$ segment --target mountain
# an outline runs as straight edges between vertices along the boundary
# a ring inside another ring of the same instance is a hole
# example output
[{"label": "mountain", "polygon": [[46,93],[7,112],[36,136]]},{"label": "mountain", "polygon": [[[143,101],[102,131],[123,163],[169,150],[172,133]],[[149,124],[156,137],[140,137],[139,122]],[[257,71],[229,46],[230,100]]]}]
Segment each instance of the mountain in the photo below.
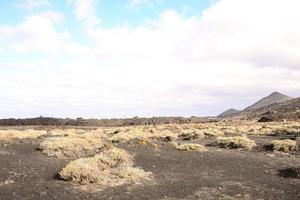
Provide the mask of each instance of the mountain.
[{"label": "mountain", "polygon": [[279,121],[286,120],[299,121],[300,119],[300,98],[297,98],[290,100],[273,104],[269,105],[270,106],[265,107],[264,112],[261,114],[260,119],[261,122],[268,121]]},{"label": "mountain", "polygon": [[278,92],[273,92],[268,96],[263,98],[257,102],[251,105],[244,110],[247,110],[256,109],[273,104],[274,103],[282,102],[293,99],[293,98],[282,94]]},{"label": "mountain", "polygon": [[[282,120],[287,118],[290,119],[294,119],[298,120],[298,111],[300,107],[300,98],[295,99],[291,97],[285,95],[278,92],[274,92],[269,95],[265,97],[241,111],[231,109],[219,115],[218,117],[225,118],[249,119],[252,119],[264,117],[272,118],[272,120]],[[297,112],[296,113],[293,111],[297,110]]]},{"label": "mountain", "polygon": [[262,122],[267,121],[284,121],[282,120],[299,121],[300,119],[300,98],[295,98],[293,99],[279,102],[275,103],[265,106],[259,108],[255,108],[246,110],[246,109],[240,112],[239,112],[226,117],[230,117],[232,119],[258,119]]},{"label": "mountain", "polygon": [[236,113],[240,112],[241,111],[236,109],[230,108],[232,109],[229,109],[218,115],[219,116],[216,116],[221,118],[229,116]]}]

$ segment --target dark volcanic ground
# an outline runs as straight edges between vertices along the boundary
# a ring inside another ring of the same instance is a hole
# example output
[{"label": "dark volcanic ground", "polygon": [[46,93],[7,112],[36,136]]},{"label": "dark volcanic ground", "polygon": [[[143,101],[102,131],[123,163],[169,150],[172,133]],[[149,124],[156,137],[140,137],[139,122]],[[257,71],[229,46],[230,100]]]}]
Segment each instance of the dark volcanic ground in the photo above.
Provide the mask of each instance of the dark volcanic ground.
[{"label": "dark volcanic ground", "polygon": [[[175,150],[171,145],[161,143],[158,149],[143,145],[119,145],[135,155],[135,164],[141,167],[146,171],[151,171],[154,175],[154,182],[149,182],[142,185],[125,185],[117,187],[98,190],[92,186],[81,186],[60,180],[55,176],[68,161],[60,159],[47,157],[36,150],[38,143],[27,141],[22,143],[5,146],[0,146],[0,200],[35,199],[64,199],[68,200],[79,199],[147,199],[151,200],[200,199],[300,199],[300,179],[297,174],[292,168],[300,168],[300,155],[277,155],[273,156],[272,152],[262,152],[259,147],[257,151],[227,150],[210,147],[208,152],[183,152]],[[261,142],[268,139],[261,139],[257,142]]]}]

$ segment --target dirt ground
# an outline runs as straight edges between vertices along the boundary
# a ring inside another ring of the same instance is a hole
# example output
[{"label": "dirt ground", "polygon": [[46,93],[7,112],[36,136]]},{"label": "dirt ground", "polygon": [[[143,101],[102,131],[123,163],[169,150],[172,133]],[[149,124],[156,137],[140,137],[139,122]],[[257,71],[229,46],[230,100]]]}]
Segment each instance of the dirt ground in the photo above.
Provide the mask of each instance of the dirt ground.
[{"label": "dirt ground", "polygon": [[155,180],[138,185],[125,185],[111,188],[101,189],[90,186],[74,184],[58,179],[57,174],[68,160],[47,157],[36,150],[39,140],[5,145],[0,145],[0,200],[35,199],[64,199],[68,200],[79,199],[134,199],[169,200],[185,199],[189,200],[196,199],[285,199],[289,200],[300,199],[300,179],[298,175],[293,169],[300,167],[300,157],[299,153],[293,155],[279,154],[274,154],[263,149],[263,144],[273,139],[272,138],[253,138],[260,145],[254,151],[221,149],[214,147],[208,147],[209,151],[205,152],[184,152],[175,150],[169,143],[159,143],[157,150],[147,145],[140,145],[134,142],[130,144],[123,144],[119,146],[135,156],[135,165],[153,173]]}]

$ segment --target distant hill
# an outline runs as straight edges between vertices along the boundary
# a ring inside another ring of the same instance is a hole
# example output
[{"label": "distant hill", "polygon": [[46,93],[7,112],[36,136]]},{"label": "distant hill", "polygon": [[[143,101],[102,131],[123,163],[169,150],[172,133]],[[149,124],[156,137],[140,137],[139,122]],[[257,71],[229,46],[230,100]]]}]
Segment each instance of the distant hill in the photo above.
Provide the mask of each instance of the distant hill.
[{"label": "distant hill", "polygon": [[299,121],[300,119],[300,98],[295,98],[293,99],[281,102],[274,103],[267,106],[260,107],[260,108],[244,110],[240,112],[231,115],[226,118],[228,118],[229,117],[233,119],[259,119],[262,121],[281,121],[285,119],[288,120],[295,121]]},{"label": "distant hill", "polygon": [[265,97],[241,111],[236,110],[234,109],[230,109],[219,115],[218,117],[225,118],[251,119],[255,119],[255,118],[259,119],[265,117],[265,120],[275,121],[279,121],[285,119],[296,120],[300,120],[299,116],[300,102],[300,98],[295,99],[291,97],[285,95],[278,92],[274,92],[269,95]]},{"label": "distant hill", "polygon": [[240,112],[241,111],[236,109],[230,108],[232,109],[229,109],[218,115],[219,116],[216,116],[221,118],[229,116],[236,113]]},{"label": "distant hill", "polygon": [[275,103],[282,102],[293,99],[293,98],[282,94],[278,92],[273,92],[268,96],[263,98],[257,102],[251,105],[244,110],[246,110],[255,109],[270,105]]}]

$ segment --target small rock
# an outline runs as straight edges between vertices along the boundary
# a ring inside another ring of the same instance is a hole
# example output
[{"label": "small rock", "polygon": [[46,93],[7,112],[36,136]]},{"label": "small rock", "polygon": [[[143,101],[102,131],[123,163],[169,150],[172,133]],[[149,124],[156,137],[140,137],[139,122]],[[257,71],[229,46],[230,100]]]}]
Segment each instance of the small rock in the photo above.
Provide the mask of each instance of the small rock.
[{"label": "small rock", "polygon": [[172,138],[169,136],[165,136],[167,137],[160,137],[159,139],[164,142],[172,142]]},{"label": "small rock", "polygon": [[14,183],[14,181],[9,179],[5,181],[4,184],[6,185]]}]

